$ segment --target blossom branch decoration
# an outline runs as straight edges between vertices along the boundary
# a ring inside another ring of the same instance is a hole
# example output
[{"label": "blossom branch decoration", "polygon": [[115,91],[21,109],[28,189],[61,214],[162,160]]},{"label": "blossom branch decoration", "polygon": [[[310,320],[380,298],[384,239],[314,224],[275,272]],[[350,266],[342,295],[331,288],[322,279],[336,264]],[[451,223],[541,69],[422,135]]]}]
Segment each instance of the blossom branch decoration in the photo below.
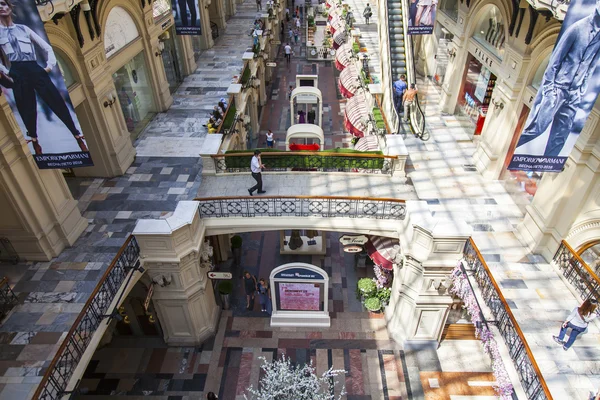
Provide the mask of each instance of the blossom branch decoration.
[{"label": "blossom branch decoration", "polygon": [[513,386],[503,361],[496,341],[493,334],[483,320],[482,313],[476,298],[466,276],[462,270],[459,262],[451,274],[452,284],[450,292],[461,298],[467,311],[471,318],[471,322],[475,325],[475,334],[482,342],[485,351],[489,356],[492,361],[492,370],[497,383],[494,387],[496,391],[502,400],[508,400],[512,399],[512,394],[514,390]]}]

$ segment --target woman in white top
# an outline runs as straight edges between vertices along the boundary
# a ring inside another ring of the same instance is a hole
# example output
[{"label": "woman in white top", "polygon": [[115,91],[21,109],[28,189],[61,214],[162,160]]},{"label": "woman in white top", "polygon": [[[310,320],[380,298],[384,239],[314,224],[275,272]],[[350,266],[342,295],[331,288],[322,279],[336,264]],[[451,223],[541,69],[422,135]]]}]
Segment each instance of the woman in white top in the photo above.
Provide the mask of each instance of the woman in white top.
[{"label": "woman in white top", "polygon": [[[563,324],[561,325],[561,329],[558,336],[553,336],[554,340],[559,344],[562,345],[565,351],[571,347],[579,334],[585,331],[588,325],[593,319],[597,318],[597,314],[595,312],[598,304],[595,299],[587,299],[578,307],[574,308]],[[565,344],[564,339],[568,327],[572,329],[571,333],[567,342]]]},{"label": "woman in white top", "polygon": [[274,136],[271,130],[268,130],[267,134],[266,132],[266,143],[268,148],[273,148],[274,144]]}]

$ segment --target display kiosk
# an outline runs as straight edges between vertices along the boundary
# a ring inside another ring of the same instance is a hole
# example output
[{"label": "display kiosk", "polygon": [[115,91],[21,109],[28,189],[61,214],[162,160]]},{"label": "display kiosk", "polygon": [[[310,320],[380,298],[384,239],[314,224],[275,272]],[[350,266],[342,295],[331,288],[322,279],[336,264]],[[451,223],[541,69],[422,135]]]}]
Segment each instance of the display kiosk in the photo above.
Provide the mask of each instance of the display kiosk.
[{"label": "display kiosk", "polygon": [[305,263],[288,263],[275,268],[270,275],[270,280],[273,311],[271,317],[271,327],[330,327],[330,318],[328,308],[328,286],[329,278],[326,272],[317,266]]}]

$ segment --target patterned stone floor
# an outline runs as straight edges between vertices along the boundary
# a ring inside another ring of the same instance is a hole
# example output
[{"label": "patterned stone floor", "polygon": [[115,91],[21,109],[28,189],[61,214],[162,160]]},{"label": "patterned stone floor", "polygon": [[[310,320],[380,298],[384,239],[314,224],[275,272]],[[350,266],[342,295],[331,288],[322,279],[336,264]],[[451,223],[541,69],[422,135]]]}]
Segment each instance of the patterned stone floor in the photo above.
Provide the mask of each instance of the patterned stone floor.
[{"label": "patterned stone floor", "polygon": [[[305,256],[279,255],[279,232],[243,234],[244,250],[240,267],[233,267],[229,261],[218,268],[233,272],[235,286],[231,310],[222,312],[218,334],[200,347],[167,348],[157,337],[138,337],[118,336],[107,346],[97,351],[85,374],[81,386],[90,389],[88,395],[77,398],[92,399],[102,395],[129,399],[139,397],[168,400],[181,399],[204,399],[205,393],[212,390],[225,400],[242,399],[246,388],[251,385],[257,386],[260,375],[261,356],[271,360],[284,354],[296,363],[312,362],[320,373],[331,367],[349,372],[340,381],[346,385],[348,400],[393,399],[448,399],[456,395],[472,396],[479,395],[484,399],[495,399],[490,383],[493,379],[489,364],[478,341],[446,341],[438,348],[427,343],[415,343],[404,349],[389,339],[382,315],[368,314],[356,298],[354,289],[359,278],[374,275],[371,268],[354,268],[354,256],[343,252],[338,240],[339,233],[327,233],[327,254],[323,256]],[[271,328],[266,314],[261,313],[257,303],[251,311],[247,310],[240,276],[243,268],[258,277],[268,277],[273,267],[291,261],[308,262],[322,267],[331,276],[329,305],[332,319],[330,329],[300,328]]]}]

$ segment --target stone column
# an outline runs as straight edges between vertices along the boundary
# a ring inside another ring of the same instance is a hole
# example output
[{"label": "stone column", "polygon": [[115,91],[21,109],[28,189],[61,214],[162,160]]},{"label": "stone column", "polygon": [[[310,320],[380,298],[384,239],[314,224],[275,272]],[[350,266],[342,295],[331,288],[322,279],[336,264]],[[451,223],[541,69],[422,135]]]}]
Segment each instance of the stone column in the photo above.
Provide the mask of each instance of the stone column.
[{"label": "stone column", "polygon": [[467,41],[459,37],[455,36],[452,43],[448,45],[448,51],[455,55],[454,58],[450,58],[447,68],[442,87],[441,100],[441,105],[442,111],[450,114],[454,114],[456,107],[461,84],[463,77],[465,65],[468,56]]},{"label": "stone column", "polygon": [[60,170],[39,170],[36,165],[5,96],[1,96],[0,103],[0,206],[3,211],[0,221],[0,237],[5,237],[9,239],[21,259],[31,261],[47,261],[59,255],[64,248],[72,245],[87,227],[87,220],[82,217],[77,207],[77,201],[73,199]]},{"label": "stone column", "polygon": [[491,179],[498,179],[503,172],[504,162],[519,118],[514,117],[519,115],[523,104],[517,99],[521,88],[511,87],[506,81],[500,80],[496,85],[493,92],[492,102],[490,103],[484,126],[482,132],[481,139],[478,143],[476,151],[474,155],[474,162],[479,172],[485,177]]},{"label": "stone column", "polygon": [[183,70],[183,74],[187,76],[192,74],[196,72],[197,67],[191,36],[185,35],[179,35],[174,39],[180,41],[182,52],[182,57],[184,65],[182,65]]},{"label": "stone column", "polygon": [[210,23],[210,16],[208,10],[212,0],[197,0],[199,4],[200,19],[202,31],[201,39],[202,37],[202,49],[211,49],[214,45],[214,41],[212,37]]},{"label": "stone column", "polygon": [[220,310],[216,303],[211,281],[207,278],[213,249],[205,243],[205,229],[198,213],[198,202],[190,201],[181,201],[178,205],[172,217],[161,220],[139,220],[134,231],[140,247],[142,264],[155,284],[153,302],[163,330],[164,339],[167,344],[191,346],[198,345],[216,332]]},{"label": "stone column", "polygon": [[222,0],[218,1],[214,0],[216,1],[211,1],[208,9],[209,17],[211,21],[215,22],[220,30],[225,30],[227,26],[226,19],[225,5],[224,5]]},{"label": "stone column", "polygon": [[[522,240],[532,252],[542,254],[547,261],[551,260],[562,239],[567,239],[572,246],[576,248],[598,237],[586,237],[586,233],[594,232],[593,227],[598,217],[597,212],[598,185],[600,181],[600,111],[594,107],[566,163],[563,171],[559,173],[546,173],[541,180],[532,203],[527,207],[524,219],[516,228]],[[588,228],[585,227],[586,221],[590,223]]]}]

